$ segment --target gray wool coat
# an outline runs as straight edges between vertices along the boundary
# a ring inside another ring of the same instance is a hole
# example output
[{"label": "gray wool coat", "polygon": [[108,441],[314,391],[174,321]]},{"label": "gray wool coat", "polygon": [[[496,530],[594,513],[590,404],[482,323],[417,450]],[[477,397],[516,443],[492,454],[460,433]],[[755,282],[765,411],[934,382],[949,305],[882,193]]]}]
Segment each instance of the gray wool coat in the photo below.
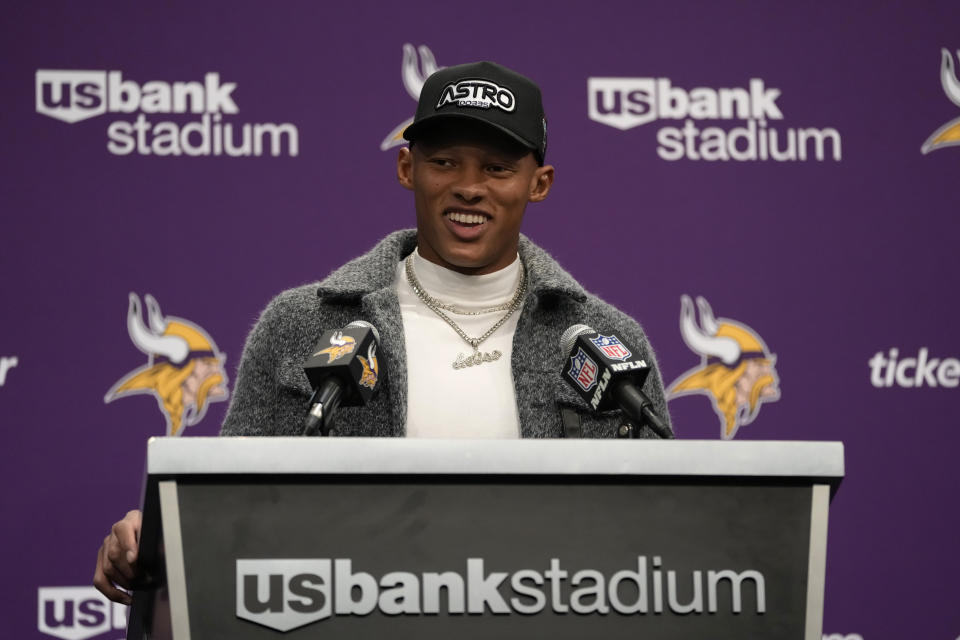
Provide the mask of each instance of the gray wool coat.
[{"label": "gray wool coat", "polygon": [[[227,436],[300,435],[312,391],[301,366],[323,333],[357,320],[366,320],[378,328],[382,340],[377,356],[386,372],[378,394],[366,407],[340,407],[332,436],[404,436],[407,404],[406,356],[402,321],[394,283],[396,265],[416,246],[416,231],[404,230],[390,234],[366,254],[345,264],[319,283],[284,291],[269,303],[249,335],[238,370],[234,392],[220,435]],[[530,438],[563,437],[564,422],[579,421],[583,437],[612,437],[625,420],[619,410],[595,414],[561,378],[559,373],[565,357],[559,346],[560,335],[572,324],[584,323],[600,331],[615,331],[635,347],[652,368],[644,387],[658,414],[669,423],[662,382],[652,350],[641,327],[633,319],[587,292],[544,251],[521,235],[518,251],[528,275],[528,291],[513,340],[512,368],[522,436]],[[644,426],[642,437],[657,437]]]}]

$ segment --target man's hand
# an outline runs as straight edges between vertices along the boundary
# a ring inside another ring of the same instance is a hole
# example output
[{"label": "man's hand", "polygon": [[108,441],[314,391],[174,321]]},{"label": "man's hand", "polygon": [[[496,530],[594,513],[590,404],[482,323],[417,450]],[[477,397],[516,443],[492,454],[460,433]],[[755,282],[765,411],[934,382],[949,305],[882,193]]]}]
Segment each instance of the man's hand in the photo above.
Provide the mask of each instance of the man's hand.
[{"label": "man's hand", "polygon": [[133,509],[120,521],[114,524],[110,533],[105,539],[99,551],[93,583],[96,588],[111,600],[128,605],[132,602],[131,596],[117,587],[132,589],[134,584],[141,575],[137,564],[138,542],[141,525],[141,512]]}]

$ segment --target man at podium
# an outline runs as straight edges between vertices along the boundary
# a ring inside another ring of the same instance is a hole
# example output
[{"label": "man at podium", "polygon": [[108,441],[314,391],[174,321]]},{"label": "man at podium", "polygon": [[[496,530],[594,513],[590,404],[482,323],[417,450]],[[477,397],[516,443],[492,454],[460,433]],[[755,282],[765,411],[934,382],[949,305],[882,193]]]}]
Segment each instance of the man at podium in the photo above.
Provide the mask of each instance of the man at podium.
[{"label": "man at podium", "polygon": [[[595,411],[560,377],[561,366],[574,359],[559,346],[561,336],[570,326],[582,324],[624,339],[618,348],[633,350],[650,367],[641,391],[669,434],[669,421],[661,378],[651,347],[637,322],[585,290],[546,253],[519,232],[527,203],[544,201],[553,186],[555,169],[546,163],[547,129],[539,87],[527,78],[493,62],[479,62],[441,69],[425,80],[413,124],[403,133],[410,146],[399,151],[396,180],[413,193],[417,229],[391,233],[366,254],[342,266],[319,283],[285,291],[271,301],[248,337],[221,436],[301,435],[312,392],[302,367],[305,360],[323,350],[330,354],[350,347],[343,333],[333,332],[329,345],[316,345],[318,337],[360,319],[378,329],[379,343],[364,356],[364,372],[379,384],[378,392],[367,405],[339,407],[330,435],[465,438],[613,437],[626,421],[621,411]],[[129,596],[115,585],[130,589],[137,577],[136,556],[140,514],[134,510],[114,526],[100,550],[93,584],[112,600],[129,603]],[[640,437],[658,437],[647,426],[638,426]]]}]

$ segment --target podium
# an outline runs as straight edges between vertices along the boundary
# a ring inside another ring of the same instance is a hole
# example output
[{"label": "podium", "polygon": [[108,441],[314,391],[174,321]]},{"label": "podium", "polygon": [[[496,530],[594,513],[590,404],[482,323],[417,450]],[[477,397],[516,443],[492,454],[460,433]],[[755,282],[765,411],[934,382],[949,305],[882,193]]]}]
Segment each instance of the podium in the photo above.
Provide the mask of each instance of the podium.
[{"label": "podium", "polygon": [[129,639],[238,640],[325,638],[494,638],[821,639],[828,505],[844,474],[842,443],[815,442],[586,440],[449,440],[338,438],[152,438],[148,444],[139,560],[156,587],[135,592],[128,633]]}]

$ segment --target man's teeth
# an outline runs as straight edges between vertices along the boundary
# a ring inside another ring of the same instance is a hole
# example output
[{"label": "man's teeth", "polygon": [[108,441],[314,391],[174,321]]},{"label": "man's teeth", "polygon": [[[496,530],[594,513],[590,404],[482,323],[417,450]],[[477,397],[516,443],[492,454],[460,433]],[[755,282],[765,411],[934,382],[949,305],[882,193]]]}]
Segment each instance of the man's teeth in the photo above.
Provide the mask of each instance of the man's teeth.
[{"label": "man's teeth", "polygon": [[480,224],[486,222],[486,217],[479,214],[470,214],[454,212],[451,212],[447,214],[450,219],[455,222],[465,224]]}]

